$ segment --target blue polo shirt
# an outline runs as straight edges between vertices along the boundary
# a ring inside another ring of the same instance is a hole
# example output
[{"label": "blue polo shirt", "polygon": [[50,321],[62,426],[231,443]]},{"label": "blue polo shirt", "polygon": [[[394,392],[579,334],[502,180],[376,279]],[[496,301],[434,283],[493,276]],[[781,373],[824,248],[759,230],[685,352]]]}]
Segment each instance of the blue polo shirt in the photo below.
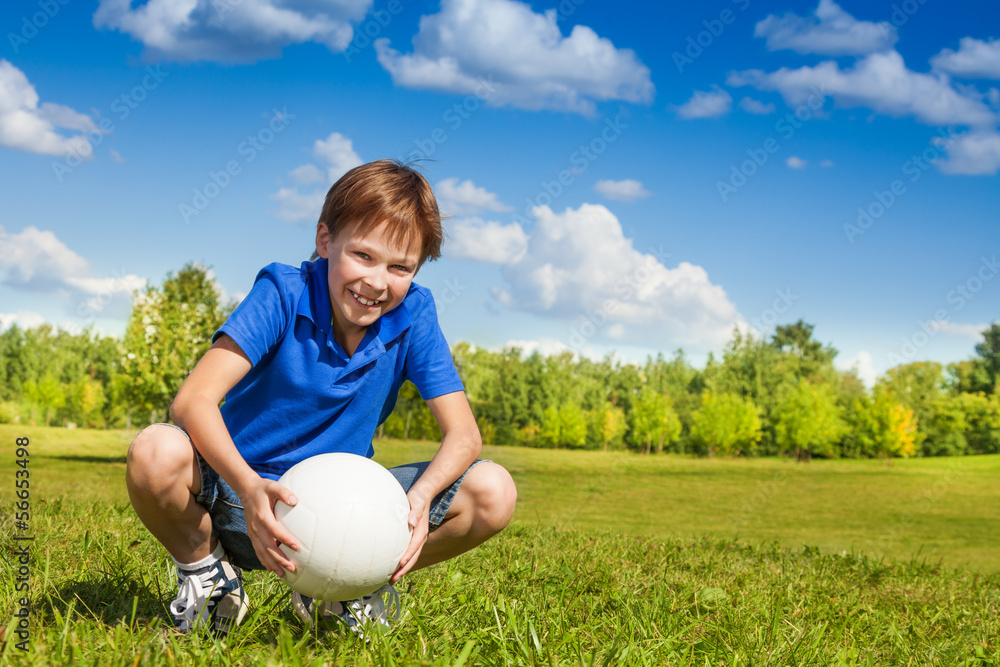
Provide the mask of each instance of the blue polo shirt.
[{"label": "blue polo shirt", "polygon": [[274,263],[261,270],[250,292],[214,336],[229,334],[253,363],[250,371],[228,394],[220,410],[235,445],[249,465],[262,476],[276,479],[295,463],[320,453],[345,452],[371,457],[374,452],[371,442],[377,427],[392,413],[402,382],[413,381],[424,400],[463,389],[446,341],[440,329],[432,295],[428,289],[413,283],[402,303],[371,324],[353,356],[349,357],[333,336],[332,311],[327,276],[328,260],[322,259],[295,267]]}]

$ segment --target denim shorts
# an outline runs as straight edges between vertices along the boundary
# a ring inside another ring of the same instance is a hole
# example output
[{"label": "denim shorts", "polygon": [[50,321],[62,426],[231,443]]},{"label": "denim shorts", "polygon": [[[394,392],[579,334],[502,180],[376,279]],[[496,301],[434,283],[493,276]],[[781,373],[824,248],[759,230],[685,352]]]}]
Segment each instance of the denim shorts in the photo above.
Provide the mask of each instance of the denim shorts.
[{"label": "denim shorts", "polygon": [[[212,519],[213,531],[234,565],[247,570],[264,570],[263,566],[257,557],[247,532],[242,501],[228,483],[212,468],[206,463],[195,447],[195,454],[201,475],[201,491],[194,499],[209,512]],[[429,526],[431,532],[437,529],[443,521],[459,489],[469,472],[485,459],[478,459],[453,483],[434,498],[431,504]],[[421,462],[388,468],[407,493],[431,462]],[[181,428],[171,424],[164,424],[176,428],[187,435]]]}]

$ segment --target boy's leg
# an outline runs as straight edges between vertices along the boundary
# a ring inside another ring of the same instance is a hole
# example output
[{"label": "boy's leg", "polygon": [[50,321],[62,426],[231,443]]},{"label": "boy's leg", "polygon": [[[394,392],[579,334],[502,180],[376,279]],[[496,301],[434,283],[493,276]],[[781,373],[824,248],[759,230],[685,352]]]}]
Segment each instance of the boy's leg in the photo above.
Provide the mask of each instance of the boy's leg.
[{"label": "boy's leg", "polygon": [[470,470],[458,490],[441,524],[430,533],[414,569],[420,569],[449,559],[474,548],[502,530],[509,522],[513,514],[517,497],[516,487],[509,473],[501,466],[489,461],[482,461]]},{"label": "boy's leg", "polygon": [[126,483],[131,501],[137,515],[150,532],[179,563],[194,563],[211,554],[217,543],[212,534],[212,520],[207,510],[195,501],[195,497],[201,490],[201,475],[192,444],[183,431],[165,424],[154,424],[140,432],[130,446],[127,457]]},{"label": "boy's leg", "polygon": [[197,497],[203,486],[203,472],[192,443],[181,429],[165,424],[155,424],[142,431],[130,446],[127,459],[126,483],[135,512],[157,540],[167,548],[177,565],[178,583],[177,597],[169,606],[177,630],[185,632],[202,623],[209,623],[214,634],[224,635],[240,624],[248,611],[247,597],[243,589],[241,572],[230,563],[228,556],[213,534],[213,522],[208,510],[199,503]]}]

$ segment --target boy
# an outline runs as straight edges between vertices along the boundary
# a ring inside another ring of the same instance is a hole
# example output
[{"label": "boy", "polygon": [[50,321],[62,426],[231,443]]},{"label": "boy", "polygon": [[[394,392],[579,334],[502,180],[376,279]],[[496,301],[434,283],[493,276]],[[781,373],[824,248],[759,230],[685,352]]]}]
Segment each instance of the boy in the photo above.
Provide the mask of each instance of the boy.
[{"label": "boy", "polygon": [[[516,498],[514,483],[504,468],[479,458],[481,437],[439,326],[430,291],[411,282],[424,260],[439,258],[442,230],[437,204],[429,184],[418,172],[397,162],[382,160],[352,169],[329,190],[316,231],[316,254],[298,268],[273,263],[261,271],[250,293],[213,337],[213,344],[186,379],[171,406],[172,424],[154,424],[141,432],[129,448],[126,481],[138,517],[176,560],[180,593],[169,608],[181,632],[206,621],[221,635],[240,623],[248,610],[240,569],[267,569],[280,576],[295,567],[277,545],[298,549],[293,536],[274,518],[276,500],[295,505],[295,496],[275,480],[300,460],[325,452],[349,452],[371,457],[374,430],[392,412],[400,385],[409,378],[416,385],[442,430],[442,443],[432,461],[391,469],[408,494],[412,537],[390,584],[409,572],[464,553],[503,529],[511,518]],[[388,625],[383,595],[399,599],[390,585],[360,600],[324,602],[322,608],[295,592],[292,607],[308,626],[315,614],[340,617],[360,636],[372,622]]]}]

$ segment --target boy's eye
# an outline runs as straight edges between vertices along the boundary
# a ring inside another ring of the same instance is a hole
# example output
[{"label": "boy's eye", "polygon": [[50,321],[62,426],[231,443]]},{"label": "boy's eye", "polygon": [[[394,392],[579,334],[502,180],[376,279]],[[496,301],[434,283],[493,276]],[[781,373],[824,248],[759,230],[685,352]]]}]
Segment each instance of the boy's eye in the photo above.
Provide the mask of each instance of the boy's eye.
[{"label": "boy's eye", "polygon": [[364,259],[370,259],[369,255],[365,253],[360,251],[356,251],[355,253],[359,258]]},{"label": "boy's eye", "polygon": [[393,268],[402,272],[409,273],[411,269],[407,266],[401,265],[394,265]]}]

